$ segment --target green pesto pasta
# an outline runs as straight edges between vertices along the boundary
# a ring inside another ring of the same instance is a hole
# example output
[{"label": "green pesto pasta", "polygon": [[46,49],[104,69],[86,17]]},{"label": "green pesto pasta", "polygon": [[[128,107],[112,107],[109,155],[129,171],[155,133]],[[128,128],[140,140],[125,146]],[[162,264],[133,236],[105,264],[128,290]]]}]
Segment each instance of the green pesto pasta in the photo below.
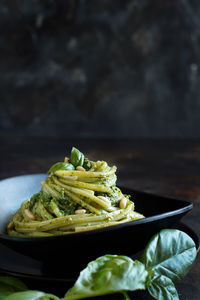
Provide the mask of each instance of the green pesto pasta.
[{"label": "green pesto pasta", "polygon": [[116,173],[117,168],[114,166],[110,167],[105,161],[90,161],[77,149],[73,147],[70,158],[66,157],[63,162],[59,162],[53,165],[49,171],[49,175],[45,181],[41,182],[41,190],[29,199],[23,202],[21,206],[11,219],[7,227],[8,234],[12,236],[33,237],[50,236],[54,235],[69,234],[111,226],[143,218],[145,217],[134,210],[134,203],[130,200],[130,196],[124,194],[116,185],[117,178]]}]

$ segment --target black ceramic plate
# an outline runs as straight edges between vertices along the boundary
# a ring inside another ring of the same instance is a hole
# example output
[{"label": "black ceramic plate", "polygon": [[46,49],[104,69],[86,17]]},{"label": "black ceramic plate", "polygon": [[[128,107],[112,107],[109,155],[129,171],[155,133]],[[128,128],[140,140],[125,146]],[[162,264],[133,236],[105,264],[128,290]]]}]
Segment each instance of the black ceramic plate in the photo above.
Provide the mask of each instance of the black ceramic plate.
[{"label": "black ceramic plate", "polygon": [[5,228],[11,215],[17,210],[22,202],[40,189],[40,182],[45,179],[46,175],[42,174],[20,176],[4,180],[0,182],[0,205],[1,209],[0,228],[0,242],[16,251],[36,258],[45,261],[45,272],[49,269],[54,269],[54,274],[61,270],[65,272],[65,277],[74,275],[90,261],[101,255],[108,253],[115,253],[127,255],[131,255],[142,249],[152,235],[164,228],[169,228],[174,226],[188,212],[192,209],[192,204],[186,201],[159,196],[122,188],[123,192],[127,194],[131,194],[131,198],[134,202],[137,211],[145,215],[147,218],[139,220],[95,230],[67,235],[41,238],[21,238],[11,237],[5,234]]},{"label": "black ceramic plate", "polygon": [[[13,276],[21,279],[27,283],[30,288],[35,289],[47,290],[49,292],[60,293],[61,297],[67,289],[72,286],[74,281],[78,276],[78,271],[74,278],[67,272],[63,268],[57,269],[56,274],[54,269],[48,268],[44,262],[27,257],[20,254],[12,250],[5,246],[0,244],[0,275],[6,275]],[[198,237],[196,233],[186,225],[180,223],[173,227],[173,228],[181,230],[188,234],[194,241],[196,245],[197,249],[199,249],[200,242]],[[140,253],[135,253],[133,248],[133,255],[129,255],[134,259],[139,258]],[[116,254],[114,250],[112,254]]]}]

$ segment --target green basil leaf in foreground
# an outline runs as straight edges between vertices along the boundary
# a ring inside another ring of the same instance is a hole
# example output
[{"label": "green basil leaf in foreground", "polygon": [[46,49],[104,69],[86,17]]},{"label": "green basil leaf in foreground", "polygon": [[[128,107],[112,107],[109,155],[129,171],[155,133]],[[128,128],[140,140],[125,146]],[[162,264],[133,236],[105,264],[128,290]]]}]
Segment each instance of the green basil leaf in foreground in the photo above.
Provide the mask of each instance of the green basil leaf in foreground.
[{"label": "green basil leaf in foreground", "polygon": [[0,293],[5,292],[11,292],[24,291],[28,289],[26,285],[20,280],[12,277],[2,276],[0,276]]},{"label": "green basil leaf in foreground", "polygon": [[155,277],[148,287],[148,290],[152,297],[156,299],[163,300],[179,300],[178,294],[176,289],[171,279],[163,275],[161,276],[159,276]]},{"label": "green basil leaf in foreground", "polygon": [[153,236],[146,247],[144,252],[141,257],[140,260],[145,266],[147,270],[154,270],[154,276],[159,275],[163,275],[168,277],[174,282],[183,278],[187,273],[191,267],[195,259],[196,255],[196,249],[194,241],[185,233],[181,231],[173,229],[164,229],[157,234]]},{"label": "green basil leaf in foreground", "polygon": [[84,160],[84,154],[80,152],[77,148],[73,147],[71,153],[70,161],[72,165],[76,168],[78,166],[83,166]]},{"label": "green basil leaf in foreground", "polygon": [[61,299],[56,296],[51,294],[47,294],[43,292],[39,291],[35,291],[29,290],[30,291],[19,292],[11,294],[4,299],[7,300],[48,300],[50,299],[55,300],[59,300]]},{"label": "green basil leaf in foreground", "polygon": [[74,285],[65,295],[63,299],[68,300],[78,299],[91,297],[114,293],[128,291],[133,291],[139,289],[145,289],[147,284],[148,280],[149,273],[145,269],[144,265],[138,261],[134,261],[130,258],[126,256],[109,255],[105,255],[89,263],[87,267],[81,272],[79,277]]},{"label": "green basil leaf in foreground", "polygon": [[75,170],[74,166],[70,163],[60,162],[58,162],[53,165],[51,167],[48,171],[47,173],[51,173],[55,172],[59,170]]}]

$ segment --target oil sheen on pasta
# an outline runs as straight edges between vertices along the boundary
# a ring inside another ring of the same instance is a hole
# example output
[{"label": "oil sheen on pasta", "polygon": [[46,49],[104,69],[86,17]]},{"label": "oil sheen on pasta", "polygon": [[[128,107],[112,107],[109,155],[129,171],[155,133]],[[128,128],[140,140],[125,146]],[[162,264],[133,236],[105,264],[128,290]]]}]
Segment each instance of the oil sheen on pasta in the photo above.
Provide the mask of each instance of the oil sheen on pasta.
[{"label": "oil sheen on pasta", "polygon": [[66,157],[63,163],[57,163],[50,169],[50,173],[46,180],[41,183],[41,190],[26,201],[23,202],[20,208],[11,219],[7,227],[8,234],[14,236],[20,236],[35,237],[68,234],[84,231],[97,229],[143,218],[145,217],[134,210],[134,203],[130,200],[130,196],[123,194],[121,190],[115,185],[117,179],[115,166],[110,167],[105,161],[89,161],[77,148],[72,148],[71,157]]}]

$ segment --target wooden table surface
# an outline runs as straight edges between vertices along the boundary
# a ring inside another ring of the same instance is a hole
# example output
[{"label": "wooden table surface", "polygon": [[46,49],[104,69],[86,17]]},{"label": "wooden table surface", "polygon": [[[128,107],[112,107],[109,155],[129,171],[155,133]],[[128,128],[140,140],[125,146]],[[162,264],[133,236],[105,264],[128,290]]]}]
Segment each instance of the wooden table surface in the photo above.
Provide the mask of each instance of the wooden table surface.
[{"label": "wooden table surface", "polygon": [[[72,145],[76,147],[92,160],[105,160],[118,166],[118,184],[135,189],[167,196],[171,196],[192,201],[195,204],[193,210],[181,220],[189,226],[200,236],[200,141],[196,140],[164,139],[110,140],[104,139],[99,140],[89,139],[79,139],[33,138],[0,138],[0,179],[24,174],[45,173],[49,166],[58,161],[62,161],[65,156],[70,153]],[[181,281],[176,284],[179,294],[181,300],[196,300],[200,299],[200,263],[198,254],[197,260],[188,275]]]}]

